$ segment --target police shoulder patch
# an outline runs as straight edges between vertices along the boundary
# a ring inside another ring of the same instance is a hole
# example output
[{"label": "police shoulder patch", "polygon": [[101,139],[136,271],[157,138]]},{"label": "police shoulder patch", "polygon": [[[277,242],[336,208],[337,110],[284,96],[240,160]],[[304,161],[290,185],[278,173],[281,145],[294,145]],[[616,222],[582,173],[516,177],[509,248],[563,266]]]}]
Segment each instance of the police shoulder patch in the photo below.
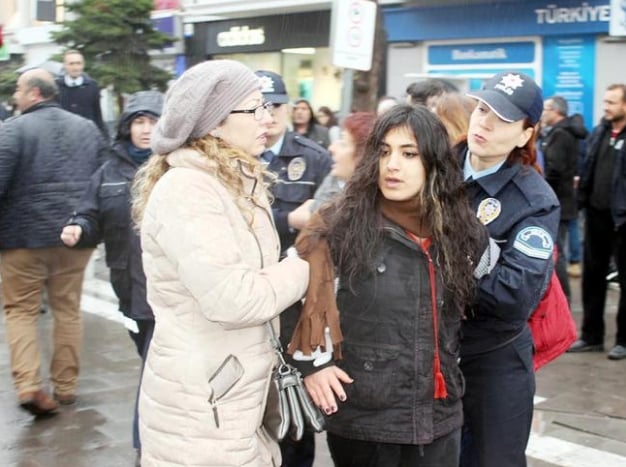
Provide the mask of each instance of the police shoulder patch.
[{"label": "police shoulder patch", "polygon": [[541,259],[548,259],[552,257],[554,245],[552,238],[548,232],[542,228],[537,226],[531,226],[525,228],[518,233],[513,243],[513,247],[525,255],[531,257]]}]

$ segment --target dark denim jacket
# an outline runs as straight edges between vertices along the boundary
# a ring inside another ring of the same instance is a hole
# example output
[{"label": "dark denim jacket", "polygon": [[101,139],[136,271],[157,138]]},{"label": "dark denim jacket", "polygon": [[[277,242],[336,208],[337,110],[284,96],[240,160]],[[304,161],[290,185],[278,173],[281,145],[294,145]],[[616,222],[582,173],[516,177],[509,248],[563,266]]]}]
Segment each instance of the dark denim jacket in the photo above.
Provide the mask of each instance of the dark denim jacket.
[{"label": "dark denim jacket", "polygon": [[[344,338],[343,359],[335,363],[354,379],[354,383],[346,385],[347,400],[340,404],[338,412],[328,418],[327,431],[349,438],[378,442],[420,445],[428,443],[457,429],[462,423],[461,397],[464,391],[464,380],[457,364],[461,310],[450,309],[451,299],[447,301],[440,275],[436,272],[436,289],[439,337],[439,351],[448,394],[446,399],[434,399],[433,357],[434,353],[433,315],[428,256],[398,228],[388,224],[378,257],[375,272],[352,284],[352,289],[340,280],[337,298]],[[436,248],[431,247],[428,252],[436,269]]]}]

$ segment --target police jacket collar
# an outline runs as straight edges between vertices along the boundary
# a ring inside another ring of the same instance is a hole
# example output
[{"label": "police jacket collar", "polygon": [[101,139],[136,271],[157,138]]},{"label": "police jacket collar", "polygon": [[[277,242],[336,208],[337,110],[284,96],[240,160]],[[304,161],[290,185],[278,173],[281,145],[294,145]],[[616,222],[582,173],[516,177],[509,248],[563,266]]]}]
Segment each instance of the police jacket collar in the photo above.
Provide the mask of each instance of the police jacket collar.
[{"label": "police jacket collar", "polygon": [[[469,182],[470,184],[475,183],[481,186],[484,191],[490,196],[494,196],[512,179],[518,174],[521,169],[521,164],[512,164],[508,161],[506,161],[499,170],[494,173]],[[464,151],[460,153],[468,157],[469,153],[466,146]],[[461,162],[465,162],[463,158]]]},{"label": "police jacket collar", "polygon": [[474,182],[478,183],[489,196],[494,196],[512,179],[518,174],[521,168],[521,164],[511,164],[507,161],[497,172],[478,179]]}]

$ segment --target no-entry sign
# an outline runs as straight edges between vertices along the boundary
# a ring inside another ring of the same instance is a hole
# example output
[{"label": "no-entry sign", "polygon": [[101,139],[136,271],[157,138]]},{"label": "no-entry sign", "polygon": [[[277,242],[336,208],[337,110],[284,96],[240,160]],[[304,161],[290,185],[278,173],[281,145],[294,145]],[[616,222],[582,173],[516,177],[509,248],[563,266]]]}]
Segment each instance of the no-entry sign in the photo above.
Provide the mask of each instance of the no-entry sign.
[{"label": "no-entry sign", "polygon": [[332,60],[334,66],[365,71],[371,70],[376,18],[376,4],[370,1],[362,0],[336,0],[333,7],[333,17],[331,34]]}]

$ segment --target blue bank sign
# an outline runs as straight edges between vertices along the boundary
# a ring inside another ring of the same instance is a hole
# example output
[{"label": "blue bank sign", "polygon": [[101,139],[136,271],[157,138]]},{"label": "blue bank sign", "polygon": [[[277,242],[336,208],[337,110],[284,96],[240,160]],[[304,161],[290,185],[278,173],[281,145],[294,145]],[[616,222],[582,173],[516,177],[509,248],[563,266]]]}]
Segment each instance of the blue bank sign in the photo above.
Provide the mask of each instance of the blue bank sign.
[{"label": "blue bank sign", "polygon": [[560,95],[568,101],[570,113],[579,113],[583,115],[585,123],[588,127],[593,125],[593,99],[595,83],[594,75],[595,63],[595,42],[593,38],[588,36],[569,36],[565,37],[552,37],[544,39],[543,50],[543,73],[551,79],[544,79],[542,88],[545,96]]},{"label": "blue bank sign", "polygon": [[422,40],[524,36],[537,35],[543,36],[573,34],[607,34],[609,30],[610,13],[611,9],[609,0],[558,0],[550,2],[530,0],[522,2],[494,4],[477,4],[431,8],[388,8],[384,10],[384,21],[390,42]]},{"label": "blue bank sign", "polygon": [[508,42],[472,44],[432,45],[428,46],[428,62],[430,66],[449,65],[492,64],[525,63],[533,63],[535,60],[535,43],[531,41],[526,41],[522,42]]}]

